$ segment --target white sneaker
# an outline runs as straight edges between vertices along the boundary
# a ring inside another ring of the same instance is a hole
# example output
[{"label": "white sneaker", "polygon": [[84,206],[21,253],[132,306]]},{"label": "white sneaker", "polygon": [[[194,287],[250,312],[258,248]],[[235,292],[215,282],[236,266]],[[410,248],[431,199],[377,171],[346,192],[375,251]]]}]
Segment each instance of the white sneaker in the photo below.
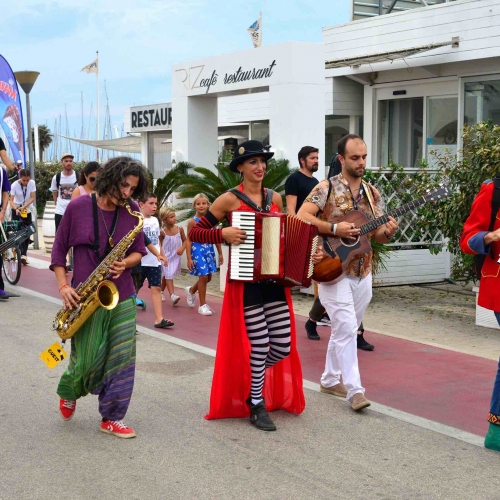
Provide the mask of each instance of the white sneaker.
[{"label": "white sneaker", "polygon": [[196,296],[195,294],[191,294],[190,291],[191,287],[189,286],[185,288],[186,294],[187,303],[189,307],[194,307],[195,305],[196,300]]},{"label": "white sneaker", "polygon": [[27,265],[28,264],[28,260],[26,256],[24,255],[21,256],[21,261],[23,265]]},{"label": "white sneaker", "polygon": [[162,290],[161,294],[161,298],[162,302],[165,302],[166,299],[165,298],[164,292]]},{"label": "white sneaker", "polygon": [[213,314],[212,310],[211,310],[207,304],[203,304],[205,305],[199,307],[198,312],[200,314],[205,316],[209,316]]},{"label": "white sneaker", "polygon": [[175,295],[177,294],[172,294],[171,297],[172,305],[174,306],[179,302],[180,298],[180,296]]}]

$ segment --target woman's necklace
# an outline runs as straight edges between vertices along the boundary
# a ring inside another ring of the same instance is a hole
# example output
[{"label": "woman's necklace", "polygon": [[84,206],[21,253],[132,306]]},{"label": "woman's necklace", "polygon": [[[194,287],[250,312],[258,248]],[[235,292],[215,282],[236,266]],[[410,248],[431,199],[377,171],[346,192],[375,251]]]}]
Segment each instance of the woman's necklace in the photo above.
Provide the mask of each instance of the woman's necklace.
[{"label": "woman's necklace", "polygon": [[108,236],[108,242],[110,247],[113,248],[114,246],[113,236],[115,232],[116,229],[119,216],[119,208],[120,207],[116,206],[115,213],[112,225],[111,232],[108,230],[106,222],[104,216],[103,211],[99,206],[99,208],[104,225],[106,232]]}]

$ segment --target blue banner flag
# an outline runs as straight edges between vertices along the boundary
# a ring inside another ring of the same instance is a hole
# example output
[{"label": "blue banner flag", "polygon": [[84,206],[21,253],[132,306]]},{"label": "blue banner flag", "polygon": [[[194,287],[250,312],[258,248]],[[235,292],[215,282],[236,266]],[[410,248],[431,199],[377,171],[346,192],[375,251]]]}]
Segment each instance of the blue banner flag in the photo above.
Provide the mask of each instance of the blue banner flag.
[{"label": "blue banner flag", "polygon": [[0,55],[0,123],[10,147],[15,162],[22,160],[24,169],[26,167],[25,160],[25,146],[22,109],[17,81],[9,64],[4,57]]}]

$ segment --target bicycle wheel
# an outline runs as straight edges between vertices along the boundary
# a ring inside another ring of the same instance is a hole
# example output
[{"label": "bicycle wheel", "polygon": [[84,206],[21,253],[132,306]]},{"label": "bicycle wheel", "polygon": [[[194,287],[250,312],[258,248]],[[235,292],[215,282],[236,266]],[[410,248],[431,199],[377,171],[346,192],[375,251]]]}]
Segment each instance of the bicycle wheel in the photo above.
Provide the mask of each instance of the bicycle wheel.
[{"label": "bicycle wheel", "polygon": [[20,248],[16,246],[4,252],[3,257],[3,268],[4,274],[8,282],[13,285],[17,284],[20,278],[21,272],[21,253]]}]

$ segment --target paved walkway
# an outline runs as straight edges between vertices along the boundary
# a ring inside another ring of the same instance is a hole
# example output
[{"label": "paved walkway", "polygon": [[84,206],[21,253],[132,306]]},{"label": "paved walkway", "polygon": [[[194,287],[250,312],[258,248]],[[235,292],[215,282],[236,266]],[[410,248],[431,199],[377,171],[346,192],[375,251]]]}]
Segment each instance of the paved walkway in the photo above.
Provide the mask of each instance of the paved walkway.
[{"label": "paved walkway", "polygon": [[[367,396],[374,402],[481,436],[485,434],[487,427],[486,416],[489,406],[489,400],[497,365],[495,361],[370,332],[370,338],[378,346],[374,352],[359,352],[360,369]],[[182,300],[174,309],[168,302],[164,306],[164,316],[171,318],[176,326],[167,330],[157,330],[161,334],[166,334],[211,349],[215,349],[222,301],[220,297],[210,297],[210,305],[216,311],[212,317],[203,317],[186,305],[184,290],[179,290]],[[298,348],[301,358],[305,380],[317,384],[323,368],[328,339],[328,327],[320,328],[321,340],[316,342],[307,339],[304,333],[305,317],[297,315]],[[23,268],[19,286],[59,299],[57,287],[52,274],[48,269],[48,258],[37,254],[31,265]],[[138,313],[138,324],[147,328],[153,328],[154,318],[151,307]],[[140,296],[148,299],[149,295],[147,289],[142,289]]]}]

